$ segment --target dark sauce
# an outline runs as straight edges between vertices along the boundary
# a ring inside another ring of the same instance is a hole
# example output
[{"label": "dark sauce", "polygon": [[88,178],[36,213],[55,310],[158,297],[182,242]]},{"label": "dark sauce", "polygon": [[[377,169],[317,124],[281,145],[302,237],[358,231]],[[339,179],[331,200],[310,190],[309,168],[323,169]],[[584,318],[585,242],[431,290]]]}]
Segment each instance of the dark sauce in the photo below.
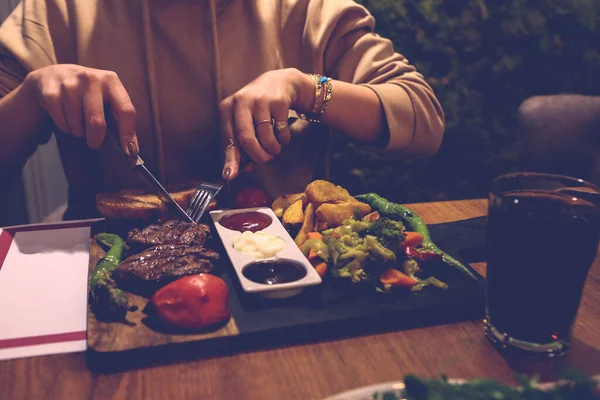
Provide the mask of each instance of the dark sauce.
[{"label": "dark sauce", "polygon": [[221,218],[218,222],[225,228],[241,232],[249,231],[254,232],[260,231],[271,225],[272,221],[271,217],[261,212],[251,211],[253,212],[243,212],[231,214]]},{"label": "dark sauce", "polygon": [[270,285],[294,282],[304,278],[307,274],[306,268],[296,263],[287,261],[276,260],[274,261],[266,261],[258,262],[248,265],[243,271],[243,275],[248,279],[257,283]]}]

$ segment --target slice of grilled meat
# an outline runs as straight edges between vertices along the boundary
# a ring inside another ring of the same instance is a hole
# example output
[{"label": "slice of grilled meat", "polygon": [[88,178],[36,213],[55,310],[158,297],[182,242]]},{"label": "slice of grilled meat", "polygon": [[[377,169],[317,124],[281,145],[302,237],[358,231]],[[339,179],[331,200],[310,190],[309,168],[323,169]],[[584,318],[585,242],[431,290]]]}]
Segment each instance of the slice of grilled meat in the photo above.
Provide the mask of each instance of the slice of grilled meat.
[{"label": "slice of grilled meat", "polygon": [[211,240],[211,231],[209,226],[204,224],[197,224],[176,220],[172,220],[161,224],[152,224],[142,229],[133,229],[128,233],[127,244],[132,252],[138,252],[154,246],[169,244],[176,245],[184,245],[198,247],[202,247]]},{"label": "slice of grilled meat", "polygon": [[120,287],[126,290],[139,295],[149,297],[159,288],[173,281],[185,276],[218,271],[220,264],[220,255],[212,250],[200,247],[192,247],[184,245],[165,244],[152,247],[129,257],[120,263],[113,273],[113,277]]}]

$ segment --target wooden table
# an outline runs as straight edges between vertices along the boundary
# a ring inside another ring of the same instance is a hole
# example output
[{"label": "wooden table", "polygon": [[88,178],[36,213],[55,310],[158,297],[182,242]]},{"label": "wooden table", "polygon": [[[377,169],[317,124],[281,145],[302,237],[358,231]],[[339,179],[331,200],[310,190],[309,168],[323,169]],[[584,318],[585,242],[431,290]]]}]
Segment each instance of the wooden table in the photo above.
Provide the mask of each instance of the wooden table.
[{"label": "wooden table", "polygon": [[[564,366],[570,364],[589,374],[600,374],[600,256],[596,261],[589,274],[575,330],[573,347],[568,355],[557,360],[541,362],[511,362],[504,359],[482,336],[482,321],[477,321],[405,331],[246,353],[108,375],[94,375],[87,370],[83,354],[69,354],[0,362],[0,399],[294,399],[319,399],[338,392],[365,385],[400,379],[409,372],[433,377],[444,371],[451,377],[462,378],[493,377],[505,383],[512,383],[514,371],[539,373],[549,379]],[[429,223],[445,222],[486,215],[486,203],[482,199],[438,203],[418,204],[411,207]],[[478,269],[484,273],[484,265],[479,265]]]}]

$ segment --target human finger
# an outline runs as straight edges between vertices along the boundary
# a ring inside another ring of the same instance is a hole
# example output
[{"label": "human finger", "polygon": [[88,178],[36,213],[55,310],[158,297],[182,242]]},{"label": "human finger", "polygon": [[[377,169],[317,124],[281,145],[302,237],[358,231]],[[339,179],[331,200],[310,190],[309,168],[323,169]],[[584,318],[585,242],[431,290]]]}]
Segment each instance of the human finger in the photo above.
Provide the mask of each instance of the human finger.
[{"label": "human finger", "polygon": [[274,130],[275,136],[281,145],[286,145],[290,143],[291,139],[291,133],[288,122],[289,109],[288,105],[282,102],[278,102],[271,105],[271,113],[275,121],[274,126]]},{"label": "human finger", "polygon": [[256,162],[263,163],[270,161],[273,157],[264,150],[260,144],[256,135],[253,117],[251,110],[248,104],[243,102],[234,100],[233,109],[233,114],[234,138],[241,148],[240,151],[246,152],[251,159]]},{"label": "human finger", "polygon": [[127,155],[131,157],[137,157],[139,153],[139,144],[136,132],[136,110],[131,100],[129,95],[118,77],[116,73],[109,73],[109,77],[105,87],[105,90],[111,107],[111,111],[117,123],[120,145]]},{"label": "human finger", "polygon": [[235,141],[232,104],[230,99],[227,99],[220,104],[220,127],[221,137],[224,148],[224,165],[222,173],[222,178],[226,181],[231,181],[238,175],[240,166],[240,160],[241,156],[239,148]]},{"label": "human finger", "polygon": [[83,119],[82,94],[81,96],[80,86],[76,80],[67,80],[62,83],[61,89],[62,99],[62,103],[67,124],[68,124],[70,133],[77,137],[84,137],[85,135]]},{"label": "human finger", "polygon": [[85,136],[89,148],[98,149],[104,141],[106,132],[106,122],[104,112],[104,104],[101,85],[95,84],[91,84],[83,94],[82,101],[85,129]]}]

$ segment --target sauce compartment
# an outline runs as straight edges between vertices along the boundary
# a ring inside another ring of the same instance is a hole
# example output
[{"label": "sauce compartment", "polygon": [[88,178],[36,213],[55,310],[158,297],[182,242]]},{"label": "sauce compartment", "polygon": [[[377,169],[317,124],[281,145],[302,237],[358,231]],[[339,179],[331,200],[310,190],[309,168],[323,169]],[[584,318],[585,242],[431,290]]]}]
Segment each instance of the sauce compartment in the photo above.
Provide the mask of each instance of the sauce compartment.
[{"label": "sauce compartment", "polygon": [[230,213],[219,218],[218,222],[224,227],[231,230],[240,232],[242,233],[246,231],[255,232],[262,231],[267,228],[273,223],[273,219],[265,213],[254,211],[240,211]]},{"label": "sauce compartment", "polygon": [[272,285],[295,282],[303,278],[307,275],[306,269],[301,265],[293,261],[282,259],[275,259],[271,260],[262,260],[248,264],[242,271],[244,277],[256,283]]},{"label": "sauce compartment", "polygon": [[[306,287],[320,284],[322,280],[314,268],[302,253],[271,209],[266,207],[260,207],[241,210],[217,210],[209,213],[214,222],[216,230],[222,242],[237,275],[243,290],[249,293],[255,293],[267,298],[283,298],[295,295],[303,291]],[[248,232],[261,232],[282,239],[286,245],[273,256],[268,258],[257,258],[241,252],[234,248],[234,241],[242,235],[242,231],[230,229],[233,228],[244,229]],[[244,215],[249,216],[254,221],[261,221],[264,226],[269,220],[270,224],[262,229],[253,231],[245,228]]]}]

